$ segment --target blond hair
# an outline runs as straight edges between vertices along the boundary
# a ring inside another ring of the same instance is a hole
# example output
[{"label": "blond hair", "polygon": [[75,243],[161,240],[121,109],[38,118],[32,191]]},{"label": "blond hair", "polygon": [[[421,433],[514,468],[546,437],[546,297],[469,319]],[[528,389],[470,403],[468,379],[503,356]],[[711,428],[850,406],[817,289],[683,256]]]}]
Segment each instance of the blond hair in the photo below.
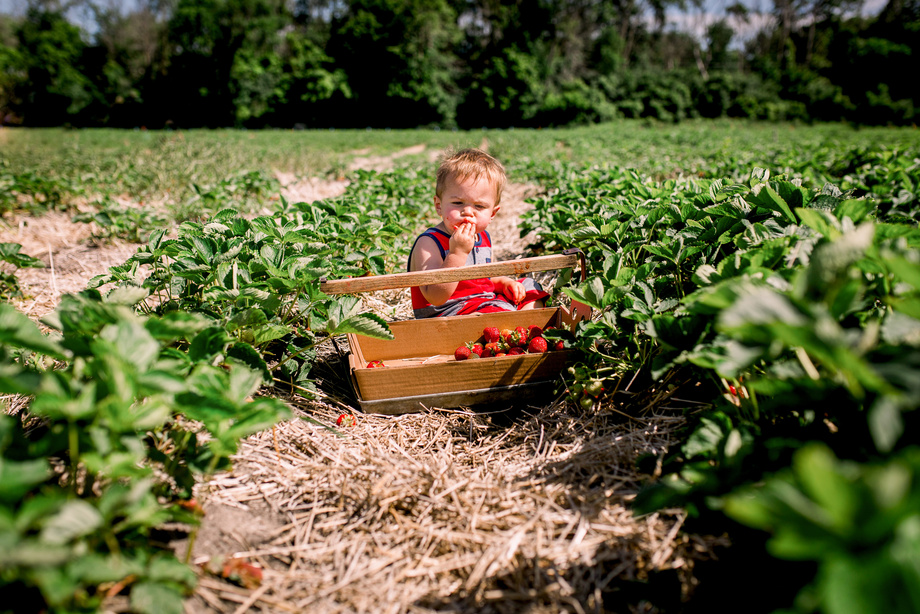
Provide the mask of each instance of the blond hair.
[{"label": "blond hair", "polygon": [[469,148],[458,151],[454,151],[449,149],[445,151],[436,176],[436,195],[440,198],[448,180],[454,178],[458,181],[464,181],[469,179],[478,180],[485,178],[496,188],[496,206],[500,203],[503,190],[507,179],[504,167],[498,160],[482,150],[475,148]]}]

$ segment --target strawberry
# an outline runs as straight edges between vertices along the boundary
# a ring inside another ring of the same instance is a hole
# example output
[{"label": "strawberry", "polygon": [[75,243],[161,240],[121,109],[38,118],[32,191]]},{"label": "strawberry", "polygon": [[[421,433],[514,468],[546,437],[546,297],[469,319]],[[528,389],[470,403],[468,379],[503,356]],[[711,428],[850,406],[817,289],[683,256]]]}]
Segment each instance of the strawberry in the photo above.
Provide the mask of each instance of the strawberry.
[{"label": "strawberry", "polygon": [[501,357],[506,356],[508,355],[504,352],[500,351],[493,356],[496,357]]},{"label": "strawberry", "polygon": [[555,351],[560,351],[565,349],[565,344],[563,340],[558,340],[553,344],[552,349]]},{"label": "strawberry", "polygon": [[483,332],[483,336],[485,343],[492,343],[498,341],[500,335],[498,327],[486,327]]},{"label": "strawberry", "polygon": [[485,358],[490,357],[494,357],[500,350],[499,344],[496,342],[487,342],[484,347],[482,357]]},{"label": "strawberry", "polygon": [[531,339],[535,337],[540,337],[543,335],[543,331],[540,327],[535,325],[528,326],[528,338]]},{"label": "strawberry", "polygon": [[226,579],[250,589],[254,589],[260,586],[263,578],[262,568],[247,562],[243,559],[235,558],[231,558],[226,561],[221,572],[221,576]]},{"label": "strawberry", "polygon": [[336,422],[337,426],[346,427],[351,427],[356,426],[357,422],[356,417],[350,414],[341,414],[338,418]]},{"label": "strawberry", "polygon": [[514,330],[505,328],[500,331],[500,340],[510,346],[513,345],[516,340],[515,336],[516,334]]},{"label": "strawberry", "polygon": [[382,361],[378,360],[372,360],[367,364],[367,368],[376,368],[385,367],[385,365]]},{"label": "strawberry", "polygon": [[484,349],[482,344],[473,342],[469,342],[465,345],[470,351],[470,358],[474,355],[478,357],[482,356]]},{"label": "strawberry", "polygon": [[548,347],[547,341],[542,337],[534,337],[530,342],[526,350],[531,353],[543,353],[547,351]]},{"label": "strawberry", "polygon": [[523,326],[519,326],[515,328],[515,332],[518,338],[517,341],[517,345],[520,347],[526,347],[528,340],[528,331]]},{"label": "strawberry", "polygon": [[602,380],[596,379],[591,379],[585,386],[585,393],[597,398],[603,393],[604,389]]},{"label": "strawberry", "polygon": [[471,354],[470,348],[464,345],[457,348],[454,353],[454,356],[457,361],[465,360],[469,358]]},{"label": "strawberry", "polygon": [[526,353],[524,349],[520,347],[514,347],[509,349],[507,353],[509,356],[512,355],[522,355]]}]

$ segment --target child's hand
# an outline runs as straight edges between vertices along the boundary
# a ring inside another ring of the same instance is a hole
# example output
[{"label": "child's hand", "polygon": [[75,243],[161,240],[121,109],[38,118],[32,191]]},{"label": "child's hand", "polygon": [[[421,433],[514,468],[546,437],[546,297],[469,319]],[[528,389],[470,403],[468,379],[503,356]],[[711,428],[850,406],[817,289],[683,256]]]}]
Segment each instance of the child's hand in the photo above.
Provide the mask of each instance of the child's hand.
[{"label": "child's hand", "polygon": [[500,291],[515,305],[519,304],[526,296],[526,290],[523,284],[515,280],[507,279]]},{"label": "child's hand", "polygon": [[476,238],[476,224],[469,222],[464,222],[457,227],[451,236],[449,243],[449,248],[451,252],[469,254],[475,246]]}]

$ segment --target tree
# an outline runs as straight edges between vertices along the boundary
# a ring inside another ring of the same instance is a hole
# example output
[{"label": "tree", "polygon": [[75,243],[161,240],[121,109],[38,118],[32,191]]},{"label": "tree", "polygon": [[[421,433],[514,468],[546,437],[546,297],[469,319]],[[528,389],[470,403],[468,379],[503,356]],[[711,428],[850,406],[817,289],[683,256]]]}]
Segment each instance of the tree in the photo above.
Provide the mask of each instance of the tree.
[{"label": "tree", "polygon": [[30,8],[16,31],[19,50],[27,79],[17,87],[17,97],[21,102],[13,108],[18,110],[28,125],[60,125],[76,119],[80,112],[93,102],[98,95],[90,80],[81,70],[83,56],[86,46],[77,27],[69,23],[60,12]]},{"label": "tree", "polygon": [[456,81],[458,68],[453,48],[460,34],[456,26],[456,14],[445,0],[353,0],[341,16],[333,16],[327,53],[348,77],[348,85],[352,94],[351,100],[340,109],[339,125],[366,125],[404,127],[431,124],[454,125],[460,94]]}]

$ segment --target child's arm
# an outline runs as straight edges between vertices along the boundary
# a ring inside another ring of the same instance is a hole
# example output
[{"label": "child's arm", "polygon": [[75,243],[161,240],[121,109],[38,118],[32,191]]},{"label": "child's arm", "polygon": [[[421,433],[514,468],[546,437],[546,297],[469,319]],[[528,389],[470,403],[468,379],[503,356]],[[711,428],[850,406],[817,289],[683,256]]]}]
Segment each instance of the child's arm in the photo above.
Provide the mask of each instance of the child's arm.
[{"label": "child's arm", "polygon": [[516,305],[520,303],[525,298],[526,292],[523,284],[509,277],[492,277],[492,281],[495,286],[496,293],[505,295],[510,301]]},{"label": "child's arm", "polygon": [[[434,270],[460,267],[465,265],[469,254],[475,244],[476,237],[475,226],[468,224],[462,224],[452,235],[449,244],[449,250],[442,261],[440,250],[434,240],[429,237],[422,237],[417,243],[412,253],[410,264],[410,271]],[[440,284],[435,284],[418,287],[422,294],[429,303],[436,306],[443,304],[453,295],[459,282],[447,282]]]}]

